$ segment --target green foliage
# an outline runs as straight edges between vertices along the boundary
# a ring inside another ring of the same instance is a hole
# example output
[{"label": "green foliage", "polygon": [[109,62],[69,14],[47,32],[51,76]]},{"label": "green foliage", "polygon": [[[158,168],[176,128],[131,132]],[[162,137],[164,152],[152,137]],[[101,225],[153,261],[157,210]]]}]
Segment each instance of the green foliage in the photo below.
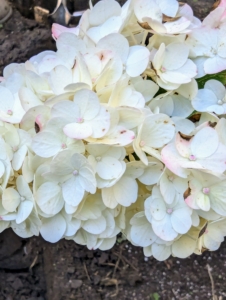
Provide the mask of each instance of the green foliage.
[{"label": "green foliage", "polygon": [[150,299],[153,300],[160,300],[160,297],[158,293],[152,293],[154,294],[150,295]]},{"label": "green foliage", "polygon": [[204,87],[205,84],[208,80],[213,79],[220,81],[223,85],[226,85],[226,70],[225,70],[221,72],[216,74],[210,74],[206,75],[203,77],[196,79],[198,84],[199,89],[205,88]]}]

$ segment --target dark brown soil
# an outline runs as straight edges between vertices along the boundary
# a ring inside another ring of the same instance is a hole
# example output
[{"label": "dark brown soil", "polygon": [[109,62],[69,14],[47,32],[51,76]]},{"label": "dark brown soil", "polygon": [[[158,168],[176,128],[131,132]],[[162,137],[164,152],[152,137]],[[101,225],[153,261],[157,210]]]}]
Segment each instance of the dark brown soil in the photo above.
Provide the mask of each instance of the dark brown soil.
[{"label": "dark brown soil", "polygon": [[[9,229],[0,234],[0,300],[68,300],[72,299],[81,300],[104,300],[109,299],[132,300],[185,299],[213,299],[211,281],[207,269],[207,263],[210,267],[215,287],[215,292],[219,299],[226,299],[226,243],[223,244],[220,250],[212,253],[207,252],[200,256],[194,255],[187,259],[183,260],[172,257],[165,262],[159,262],[153,259],[144,259],[142,249],[133,247],[127,242],[117,244],[112,250],[104,252],[100,251],[89,251],[85,247],[76,245],[74,242],[63,240],[56,244],[49,244],[40,237],[35,237],[28,239],[20,239]],[[19,11],[15,9],[12,17],[0,30],[0,74],[4,66],[12,62],[23,62],[31,56],[46,49],[56,49],[51,37],[50,26],[37,24],[32,18],[32,1],[27,0],[14,0],[13,3]],[[185,1],[193,6],[197,16],[203,18],[211,8],[215,0]],[[87,1],[69,1],[72,8],[85,9]],[[55,1],[33,1],[46,7]]]}]

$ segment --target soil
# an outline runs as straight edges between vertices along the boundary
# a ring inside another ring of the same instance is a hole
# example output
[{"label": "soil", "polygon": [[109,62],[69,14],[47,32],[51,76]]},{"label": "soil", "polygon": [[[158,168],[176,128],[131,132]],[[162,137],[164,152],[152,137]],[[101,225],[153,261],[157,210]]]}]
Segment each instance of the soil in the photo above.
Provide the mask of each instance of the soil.
[{"label": "soil", "polygon": [[[63,240],[55,244],[48,243],[40,237],[35,237],[28,239],[23,239],[15,235],[11,229],[6,229],[0,236],[0,300],[68,300],[72,299],[81,300],[100,300],[113,299],[124,300],[193,299],[213,299],[214,292],[219,299],[226,299],[226,243],[222,244],[220,250],[213,252],[206,252],[201,256],[194,255],[184,260],[171,258],[164,262],[159,262],[152,258],[145,258],[141,248],[134,247],[128,242],[117,243],[113,249],[103,252],[99,250],[95,251],[89,251],[83,246],[76,245],[73,241]],[[0,74],[4,66],[12,62],[23,62],[31,56],[47,49],[55,49],[55,45],[51,37],[50,28],[51,20],[41,26],[32,19],[33,5],[49,5],[55,1],[45,1],[13,0],[14,9],[12,18],[0,28]],[[187,1],[194,9],[197,16],[201,18],[205,17],[210,10],[214,0]],[[88,1],[69,1],[72,9],[84,9]],[[210,269],[208,273],[207,264]]]}]

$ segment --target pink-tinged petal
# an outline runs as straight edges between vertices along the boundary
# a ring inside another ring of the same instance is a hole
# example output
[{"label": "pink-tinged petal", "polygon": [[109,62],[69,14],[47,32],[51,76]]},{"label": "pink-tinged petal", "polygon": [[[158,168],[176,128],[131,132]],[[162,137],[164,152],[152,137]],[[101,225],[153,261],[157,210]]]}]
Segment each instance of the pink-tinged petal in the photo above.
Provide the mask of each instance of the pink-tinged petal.
[{"label": "pink-tinged petal", "polygon": [[190,156],[192,154],[191,151],[190,147],[191,145],[191,141],[193,140],[188,140],[184,138],[179,134],[181,133],[177,133],[176,138],[176,148],[178,152],[181,156],[186,158]]},{"label": "pink-tinged petal", "polygon": [[185,32],[188,33],[192,30],[188,28],[191,24],[191,21],[184,17],[181,17],[180,19],[173,22],[169,22],[165,23],[165,28],[167,29],[167,33],[170,34],[177,34],[182,32],[185,33]]},{"label": "pink-tinged petal", "polygon": [[[219,26],[219,22],[221,18],[222,18],[225,11],[226,5],[226,3],[222,4],[223,3],[220,3],[218,7],[211,12],[209,14],[203,21],[202,24],[205,26],[213,28],[217,28]],[[224,1],[220,1],[222,2]]]},{"label": "pink-tinged petal", "polygon": [[196,194],[192,195],[191,195],[186,198],[185,201],[188,206],[193,209],[199,209],[199,208],[196,203]]},{"label": "pink-tinged petal", "polygon": [[226,69],[226,58],[222,58],[218,56],[216,56],[212,58],[209,58],[205,61],[204,66],[204,70],[206,74],[213,74],[218,73]]},{"label": "pink-tinged petal", "polygon": [[193,21],[193,18],[194,16],[192,8],[187,4],[183,3],[184,4],[180,7],[179,8],[177,15],[178,13],[179,15],[184,17],[188,20]]},{"label": "pink-tinged petal", "polygon": [[56,23],[53,23],[52,26],[52,35],[54,39],[56,39],[60,36],[59,35],[65,32],[69,32],[74,34],[78,36],[79,32],[79,27],[68,28]]},{"label": "pink-tinged petal", "polygon": [[64,133],[69,137],[72,138],[79,139],[79,140],[87,138],[91,136],[93,132],[91,124],[89,124],[86,122],[82,123],[71,123],[66,125],[63,129]]},{"label": "pink-tinged petal", "polygon": [[173,143],[172,143],[170,144],[169,144],[162,149],[161,155],[163,163],[165,164],[168,169],[169,169],[175,174],[181,177],[186,178],[187,178],[188,172],[187,170],[183,169],[180,165],[181,162],[184,161],[186,162],[188,160],[182,157],[181,157]]}]

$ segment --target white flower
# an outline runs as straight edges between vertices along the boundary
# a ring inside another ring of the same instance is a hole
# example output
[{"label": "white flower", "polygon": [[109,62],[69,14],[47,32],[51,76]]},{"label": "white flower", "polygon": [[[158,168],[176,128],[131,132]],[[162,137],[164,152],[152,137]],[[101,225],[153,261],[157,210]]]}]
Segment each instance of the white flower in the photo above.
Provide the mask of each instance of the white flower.
[{"label": "white flower", "polygon": [[[100,144],[116,146],[125,146],[131,144],[135,138],[135,134],[133,130],[129,130],[135,127],[142,122],[143,117],[141,112],[132,108],[124,107],[117,110],[113,108],[109,107],[107,109],[110,115],[110,126],[108,131],[106,135],[101,138],[96,139],[92,138],[85,139],[90,143],[96,144]],[[123,111],[127,111],[126,112],[123,119]]]},{"label": "white flower", "polygon": [[166,115],[162,114],[153,115],[149,114],[145,119],[142,125],[139,126],[138,130],[138,134],[133,144],[134,149],[136,153],[143,163],[147,165],[148,164],[148,160],[145,152],[159,159],[161,159],[160,153],[157,149],[162,147],[166,144],[173,138],[175,131],[172,120]]},{"label": "white flower", "polygon": [[159,1],[151,0],[135,0],[134,5],[134,11],[139,21],[142,22],[144,17],[148,17],[154,20],[161,22],[162,20],[162,14],[164,14],[167,16],[171,17],[175,17],[177,13],[179,6],[178,2],[174,0],[157,0]]},{"label": "white flower", "polygon": [[21,129],[17,129],[14,127],[9,130],[5,136],[5,140],[7,144],[9,147],[9,155],[10,159],[12,162],[12,166],[14,170],[18,171],[21,167],[22,165],[28,150],[31,144],[31,139],[30,134],[25,131]]},{"label": "white flower", "polygon": [[41,223],[41,222],[37,213],[34,209],[33,209],[28,218],[21,223],[17,224],[16,221],[11,221],[11,227],[14,232],[19,236],[23,238],[28,238],[34,236],[38,236],[40,231]]},{"label": "white flower", "polygon": [[[148,165],[143,165],[141,162],[137,167],[137,162],[135,163],[134,161],[134,167],[136,167],[136,173],[139,169],[140,173],[140,176],[138,173],[138,180],[145,185],[153,185],[159,182],[159,180],[161,177],[164,168],[162,163],[158,160],[154,158],[150,157],[148,157]],[[142,169],[142,173],[141,171]]]},{"label": "white flower", "polygon": [[187,98],[182,95],[176,90],[177,91],[168,92],[164,94],[159,95],[151,101],[148,105],[149,108],[154,112],[158,111],[158,113],[162,113],[167,115],[171,117],[180,117],[185,118],[189,116],[193,111],[194,110],[191,104],[191,100]]},{"label": "white flower", "polygon": [[190,194],[185,200],[188,206],[194,209],[200,209],[203,211],[209,211],[211,207],[216,213],[225,216],[226,214],[226,204],[224,195],[226,190],[226,180],[220,180],[219,178],[212,175],[193,170],[189,178],[189,182]]},{"label": "white flower", "polygon": [[0,101],[0,120],[3,121],[16,124],[20,123],[21,120],[25,113],[25,112],[21,105],[20,100],[17,93],[13,94],[10,90],[5,87],[0,85],[0,96],[1,94]]},{"label": "white flower", "polygon": [[[201,25],[201,23],[198,19],[193,17],[193,12],[190,6],[186,4],[180,4],[179,8],[176,15],[173,17],[169,17],[165,13],[161,18],[157,18],[150,16],[146,13],[146,17],[141,18],[143,19],[144,25],[141,23],[140,25],[146,29],[150,30],[151,32],[156,33],[162,35],[172,35],[185,34],[190,32],[192,28],[193,28],[197,27]],[[144,13],[145,15],[145,10]]]},{"label": "white flower", "polygon": [[163,173],[160,179],[159,183],[161,194],[162,194],[164,199],[167,204],[172,204],[177,197],[177,194],[179,194],[183,195],[186,190],[187,190],[188,186],[188,180],[185,179],[177,176],[170,171],[166,168]]},{"label": "white flower", "polygon": [[192,56],[196,59],[192,60],[196,63],[199,73],[198,77],[202,77],[206,74],[214,74],[222,71],[226,69],[226,57],[225,50],[226,45],[225,30],[224,28],[220,29],[200,28],[202,29],[197,29],[192,32],[189,36],[186,42],[190,49]]},{"label": "white flower", "polygon": [[211,251],[214,251],[218,249],[223,241],[224,241],[224,237],[226,233],[225,230],[225,219],[218,219],[220,220],[213,221],[209,223],[205,229],[204,233],[202,234],[197,243],[197,247],[195,251],[196,254],[200,254],[204,251],[201,250],[207,249]]},{"label": "white flower", "polygon": [[[182,84],[191,82],[191,79],[196,76],[197,72],[197,68],[195,64],[188,58],[189,52],[189,48],[187,45],[180,43],[172,43],[166,46],[163,42],[157,52],[153,49],[153,58],[151,59],[152,67],[156,74],[156,81],[158,85],[167,90],[171,90],[176,89]],[[174,54],[177,53],[177,55]]]},{"label": "white flower", "polygon": [[47,124],[45,128],[34,137],[32,141],[32,148],[35,153],[41,157],[51,157],[55,155],[61,151],[68,149],[78,153],[84,153],[85,149],[84,145],[82,141],[69,138],[64,134],[63,129],[67,122],[63,119],[59,118],[52,118]]},{"label": "white flower", "polygon": [[144,247],[143,252],[144,250],[144,255],[148,257],[151,256],[160,261],[163,261],[169,258],[170,255],[180,258],[186,258],[190,256],[195,251],[198,238],[199,230],[194,230],[193,226],[187,234],[182,235],[173,241],[167,242],[159,238],[151,245],[146,247]]},{"label": "white flower", "polygon": [[34,207],[34,202],[33,195],[27,183],[24,179],[23,176],[18,176],[16,181],[16,185],[17,191],[13,188],[8,188],[3,191],[2,198],[2,204],[5,209],[9,212],[16,212],[15,223],[19,224],[23,222],[28,218],[32,211]]},{"label": "white flower", "polygon": [[126,169],[126,165],[123,160],[126,154],[124,148],[120,147],[113,147],[105,145],[94,145],[90,144],[85,147],[89,153],[88,159],[90,163],[93,167],[96,172],[97,186],[99,188],[109,187],[115,184],[122,176]]},{"label": "white flower", "polygon": [[185,203],[182,195],[178,194],[175,200],[172,204],[167,204],[164,200],[160,192],[159,187],[155,186],[152,191],[152,195],[145,200],[145,214],[147,218],[152,225],[153,230],[157,236],[166,241],[171,241],[176,238],[180,234],[185,234],[191,228],[192,222],[191,215],[192,211]]},{"label": "white flower", "polygon": [[226,149],[224,145],[219,142],[219,138],[217,132],[207,124],[206,127],[200,129],[194,136],[188,137],[184,136],[180,133],[177,133],[175,140],[175,142],[171,143],[164,147],[161,153],[162,155],[162,160],[165,164],[168,169],[169,169],[178,176],[186,178],[188,173],[187,169],[196,169],[205,170],[214,173],[214,172],[219,174],[224,172],[226,169]]},{"label": "white flower", "polygon": [[116,181],[115,184],[109,187],[102,188],[102,196],[104,204],[108,207],[113,209],[114,208],[119,204],[126,207],[130,206],[133,203],[137,200],[138,192],[138,185],[136,179],[142,172],[138,171],[134,172],[134,166],[133,162],[126,164],[126,170],[122,177],[121,176],[120,180]]},{"label": "white flower", "polygon": [[96,192],[96,181],[94,172],[91,166],[88,161],[82,154],[74,153],[69,150],[66,150],[61,152],[55,156],[50,164],[50,172],[43,174],[46,178],[51,178],[57,182],[61,182],[62,192],[64,200],[68,205],[77,206],[81,201],[85,195],[85,191],[89,192],[93,194]]},{"label": "white flower", "polygon": [[9,157],[7,151],[7,145],[3,139],[1,137],[0,140],[0,147],[1,151],[0,152],[0,190],[5,189],[8,183],[9,177],[10,177],[11,165]]},{"label": "white flower", "polygon": [[226,112],[226,91],[224,85],[220,82],[216,80],[213,79],[209,80],[205,83],[204,89],[199,89],[198,92],[197,96],[192,100],[192,104],[195,110],[199,111],[200,112],[213,112],[217,114],[218,115],[225,114]]},{"label": "white flower", "polygon": [[131,13],[130,4],[131,1],[127,1],[122,8],[117,1],[111,0],[103,0],[96,3],[94,7],[84,13],[79,23],[79,35],[82,36],[87,43],[97,43],[102,38],[112,33],[116,33],[121,31],[124,25],[130,16]]},{"label": "white flower", "polygon": [[[138,76],[144,72],[148,64],[149,60],[150,54],[149,50],[145,47],[140,45],[137,45],[129,47],[129,43],[128,43],[127,39],[120,34],[109,34],[98,42],[97,47],[106,51],[111,51],[111,57],[120,58],[122,64],[125,71],[129,76],[134,77]],[[105,54],[100,59],[104,61]]]},{"label": "white flower", "polygon": [[67,122],[63,129],[64,132],[68,137],[78,139],[84,139],[90,137],[96,138],[100,138],[104,136],[107,132],[110,126],[110,116],[108,112],[104,107],[99,104],[99,100],[96,94],[89,90],[82,89],[76,92],[73,102],[69,101],[62,101],[54,105],[51,113],[52,117],[64,118]]}]

